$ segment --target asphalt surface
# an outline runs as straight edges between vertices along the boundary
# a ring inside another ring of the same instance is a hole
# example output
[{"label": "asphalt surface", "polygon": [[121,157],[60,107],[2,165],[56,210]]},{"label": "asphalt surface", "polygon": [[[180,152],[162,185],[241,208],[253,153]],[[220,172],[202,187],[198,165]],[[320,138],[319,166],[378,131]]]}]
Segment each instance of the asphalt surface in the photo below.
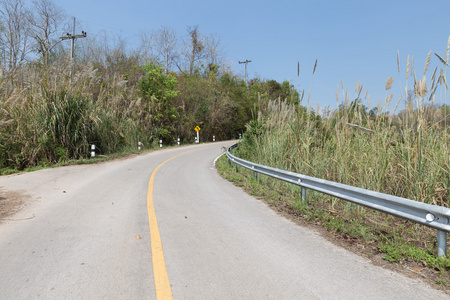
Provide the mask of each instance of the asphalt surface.
[{"label": "asphalt surface", "polygon": [[5,191],[17,191],[25,197],[27,204],[19,213],[0,223],[0,299],[156,299],[152,254],[147,197],[150,175],[157,166],[175,155],[188,151],[162,165],[155,175],[153,198],[169,281],[174,299],[445,299],[447,295],[430,287],[424,283],[372,265],[369,261],[334,245],[321,237],[315,232],[299,226],[277,214],[260,201],[248,195],[219,176],[214,167],[214,161],[232,141],[160,150],[128,159],[92,165],[73,166],[0,177],[0,194]]}]

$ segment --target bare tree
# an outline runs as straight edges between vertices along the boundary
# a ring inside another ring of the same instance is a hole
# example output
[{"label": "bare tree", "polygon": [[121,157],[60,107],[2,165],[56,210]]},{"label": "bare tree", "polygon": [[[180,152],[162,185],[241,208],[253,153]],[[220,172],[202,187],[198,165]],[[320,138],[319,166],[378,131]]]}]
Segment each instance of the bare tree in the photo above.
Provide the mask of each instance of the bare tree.
[{"label": "bare tree", "polygon": [[153,34],[150,32],[141,30],[140,34],[140,38],[141,42],[139,47],[137,51],[137,56],[138,56],[143,60],[140,64],[146,64],[150,62],[155,60],[155,57],[153,51],[154,46],[155,42],[154,41]]},{"label": "bare tree", "polygon": [[220,66],[224,64],[223,51],[221,44],[221,39],[219,35],[215,34],[210,35],[204,39],[205,43],[205,50],[204,48],[205,56],[205,60],[207,65],[211,67],[213,65]]},{"label": "bare tree", "polygon": [[189,74],[193,75],[194,68],[196,64],[200,62],[204,57],[204,47],[205,49],[203,37],[199,32],[198,25],[190,27],[187,28],[188,36],[187,40],[185,40],[184,45],[183,56],[184,56],[189,67]]},{"label": "bare tree", "polygon": [[93,62],[99,64],[99,68],[102,69],[107,70],[113,74],[116,70],[117,64],[126,57],[127,57],[126,42],[122,37],[111,37],[105,32],[100,32],[99,34],[91,36],[89,40],[84,40],[79,43],[80,47],[78,50],[78,59],[84,63]]},{"label": "bare tree", "polygon": [[[106,67],[106,58],[105,53],[109,53],[110,50],[109,47],[110,40],[107,35],[105,31],[101,31],[96,34],[90,34],[89,39],[83,39],[75,46],[77,54],[76,59],[83,64],[93,62],[99,63],[104,67]],[[63,52],[67,51],[66,49],[62,49]]]},{"label": "bare tree", "polygon": [[177,43],[177,39],[176,35],[174,31],[171,27],[163,26],[157,31],[153,35],[158,56],[159,59],[164,62],[164,70],[165,74],[167,74],[174,61],[177,56],[176,49]]},{"label": "bare tree", "polygon": [[0,0],[0,16],[4,27],[0,34],[0,40],[4,48],[4,64],[8,66],[8,71],[12,73],[25,61],[27,54],[32,50],[28,41],[28,34],[27,11],[24,0]]},{"label": "bare tree", "polygon": [[30,25],[30,32],[31,36],[35,41],[34,50],[42,56],[44,66],[48,65],[50,54],[59,41],[57,35],[59,27],[65,18],[64,12],[55,3],[50,0],[37,0],[33,2],[33,11],[28,14],[28,21]]},{"label": "bare tree", "polygon": [[112,42],[114,43],[105,48],[105,52],[103,54],[105,58],[106,67],[110,74],[113,74],[117,72],[123,72],[122,68],[125,67],[128,57],[126,49],[126,41],[120,37],[119,37]]}]

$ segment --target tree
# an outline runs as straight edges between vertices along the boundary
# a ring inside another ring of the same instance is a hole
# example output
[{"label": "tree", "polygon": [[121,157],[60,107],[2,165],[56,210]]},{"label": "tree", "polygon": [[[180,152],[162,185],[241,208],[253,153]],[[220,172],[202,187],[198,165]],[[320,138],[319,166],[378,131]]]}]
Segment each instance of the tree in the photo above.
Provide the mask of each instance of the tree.
[{"label": "tree", "polygon": [[187,28],[188,35],[188,39],[185,41],[183,54],[189,67],[189,73],[191,76],[194,72],[195,65],[199,62],[204,58],[204,47],[205,49],[203,38],[199,32],[198,25],[190,27]]},{"label": "tree", "polygon": [[31,37],[35,40],[34,51],[41,55],[43,64],[45,66],[49,65],[50,53],[59,42],[56,35],[59,27],[65,18],[65,15],[61,9],[55,3],[50,0],[38,0],[33,2],[33,11],[29,11],[27,18],[30,25],[30,31]]},{"label": "tree", "polygon": [[212,34],[205,38],[205,50],[204,48],[206,62],[208,66],[214,65],[219,66],[223,64],[222,49],[220,36],[216,34]]},{"label": "tree", "polygon": [[139,47],[137,51],[137,56],[141,58],[141,62],[143,66],[151,62],[154,62],[154,45],[153,34],[147,31],[145,31],[141,30],[140,35],[141,42]]},{"label": "tree", "polygon": [[174,124],[178,116],[177,109],[173,105],[174,98],[178,95],[178,91],[175,90],[175,85],[177,81],[176,77],[172,74],[164,75],[162,67],[157,66],[153,63],[150,63],[144,67],[145,75],[141,80],[139,84],[142,98],[146,100],[151,118],[151,131],[153,138],[162,138],[167,139],[172,138],[172,142],[175,138],[173,135],[175,128]]},{"label": "tree", "polygon": [[105,68],[107,69],[109,74],[112,75],[118,72],[123,74],[125,71],[122,65],[127,61],[126,44],[125,40],[119,37],[112,45],[108,45],[104,48],[104,52],[102,53],[104,57]]},{"label": "tree", "polygon": [[4,27],[0,34],[0,41],[4,48],[4,57],[5,65],[7,65],[9,73],[14,73],[18,66],[20,66],[25,60],[27,55],[31,49],[28,39],[29,35],[28,36],[27,10],[25,6],[24,0],[0,0],[0,16]]},{"label": "tree", "polygon": [[168,74],[169,70],[173,63],[177,55],[176,50],[177,43],[177,39],[176,35],[174,31],[171,27],[163,26],[157,31],[153,34],[153,38],[155,42],[156,51],[157,51],[159,59],[164,62],[164,74]]},{"label": "tree", "polygon": [[[90,35],[88,39],[81,39],[76,45],[76,60],[84,64],[85,63],[93,62],[101,65],[102,68],[106,68],[107,62],[107,54],[112,52],[111,48],[118,49],[122,49],[125,47],[125,43],[123,39],[115,40],[111,40],[109,36],[103,30],[95,35]],[[60,50],[65,53],[67,50],[63,49]]]}]

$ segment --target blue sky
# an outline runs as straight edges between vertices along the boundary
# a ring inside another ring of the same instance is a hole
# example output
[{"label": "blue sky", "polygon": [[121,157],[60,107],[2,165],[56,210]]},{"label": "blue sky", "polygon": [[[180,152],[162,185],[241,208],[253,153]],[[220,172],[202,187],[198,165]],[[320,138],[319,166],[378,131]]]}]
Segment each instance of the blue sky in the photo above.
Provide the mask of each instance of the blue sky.
[{"label": "blue sky", "polygon": [[[201,33],[207,35],[214,33],[220,35],[225,54],[233,63],[233,72],[243,76],[244,68],[237,63],[246,59],[252,60],[247,69],[248,79],[257,76],[262,79],[289,80],[299,89],[311,92],[310,104],[314,108],[319,104],[336,108],[336,90],[343,80],[344,89],[348,87],[350,98],[355,99],[355,83],[360,81],[363,86],[363,98],[368,88],[371,108],[390,93],[394,93],[394,103],[404,92],[407,55],[414,56],[414,66],[418,79],[421,78],[426,58],[430,49],[444,57],[450,32],[450,0],[423,1],[411,0],[345,1],[261,1],[199,1],[156,1],[132,0],[128,1],[108,0],[57,0],[57,4],[70,16],[75,16],[79,22],[79,31],[86,30],[89,36],[104,31],[112,37],[121,37],[126,40],[130,48],[138,44],[140,30],[156,30],[163,26],[171,26],[179,36],[185,35],[187,26],[198,25]],[[433,54],[426,78],[430,78],[435,66],[442,66]],[[393,89],[385,92],[385,82],[391,75],[394,79]],[[400,55],[400,76],[397,69],[397,50]],[[314,77],[312,71],[316,58],[318,63]],[[297,62],[300,62],[300,77],[297,77]],[[341,87],[339,92],[341,102],[344,94]],[[409,78],[409,88],[413,84]],[[441,98],[435,97],[438,104]]]}]

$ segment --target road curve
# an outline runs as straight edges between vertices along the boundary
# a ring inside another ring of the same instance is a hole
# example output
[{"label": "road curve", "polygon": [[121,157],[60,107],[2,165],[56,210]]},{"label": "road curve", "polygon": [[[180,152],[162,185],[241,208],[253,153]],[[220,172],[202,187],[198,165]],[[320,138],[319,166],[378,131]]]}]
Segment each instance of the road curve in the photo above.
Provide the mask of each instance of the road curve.
[{"label": "road curve", "polygon": [[129,159],[91,165],[74,166],[43,170],[25,174],[0,177],[0,194],[5,191],[17,191],[27,196],[27,204],[22,211],[0,224],[0,299],[156,299],[147,200],[150,176],[157,166],[176,155],[189,151],[165,163],[155,173],[153,191],[153,203],[162,243],[166,269],[174,299],[417,299],[448,298],[446,294],[431,288],[424,283],[372,265],[369,261],[332,244],[313,231],[301,227],[278,215],[264,204],[221,178],[215,170],[213,162],[231,142],[221,142],[156,151]]}]

